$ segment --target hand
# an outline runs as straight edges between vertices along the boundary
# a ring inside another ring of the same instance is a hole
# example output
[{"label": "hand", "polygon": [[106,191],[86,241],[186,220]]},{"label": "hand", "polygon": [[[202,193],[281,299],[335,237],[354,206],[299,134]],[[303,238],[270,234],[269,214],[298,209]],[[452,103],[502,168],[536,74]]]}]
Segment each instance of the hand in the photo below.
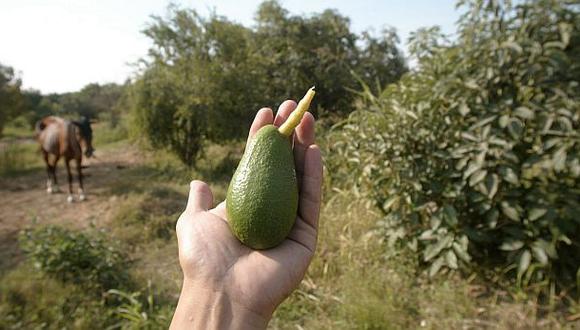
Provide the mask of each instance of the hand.
[{"label": "hand", "polygon": [[[181,296],[171,325],[171,329],[190,328],[265,328],[275,309],[299,284],[304,276],[316,249],[318,221],[321,200],[322,164],[320,149],[315,145],[314,118],[310,113],[306,113],[294,134],[294,155],[297,175],[300,191],[298,212],[295,224],[287,239],[277,247],[267,250],[253,250],[240,243],[232,234],[228,226],[224,201],[212,210],[213,197],[208,185],[200,181],[193,181],[186,209],[177,221],[177,232],[180,264],[184,274],[184,279]],[[263,126],[269,124],[280,126],[297,106],[294,101],[285,101],[280,107],[274,120],[272,109],[264,108],[258,112],[251,127],[248,140]]]}]

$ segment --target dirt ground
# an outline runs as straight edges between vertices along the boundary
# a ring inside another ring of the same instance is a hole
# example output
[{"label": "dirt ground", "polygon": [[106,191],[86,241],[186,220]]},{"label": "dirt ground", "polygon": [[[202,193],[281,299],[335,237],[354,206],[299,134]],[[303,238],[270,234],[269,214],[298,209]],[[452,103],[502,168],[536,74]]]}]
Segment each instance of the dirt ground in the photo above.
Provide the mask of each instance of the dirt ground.
[{"label": "dirt ground", "polygon": [[0,178],[0,270],[6,270],[19,261],[20,257],[20,252],[18,248],[18,234],[21,229],[36,224],[59,224],[73,228],[84,228],[91,225],[99,227],[108,221],[117,202],[118,198],[107,193],[108,187],[128,168],[137,164],[140,157],[137,150],[131,150],[129,146],[123,148],[97,151],[97,158],[83,159],[84,171],[84,186],[87,199],[82,202],[78,201],[78,182],[75,175],[73,186],[75,201],[67,204],[68,184],[64,162],[60,161],[57,170],[60,193],[50,194],[46,193],[46,174],[44,170],[39,170],[31,174],[9,178]]}]

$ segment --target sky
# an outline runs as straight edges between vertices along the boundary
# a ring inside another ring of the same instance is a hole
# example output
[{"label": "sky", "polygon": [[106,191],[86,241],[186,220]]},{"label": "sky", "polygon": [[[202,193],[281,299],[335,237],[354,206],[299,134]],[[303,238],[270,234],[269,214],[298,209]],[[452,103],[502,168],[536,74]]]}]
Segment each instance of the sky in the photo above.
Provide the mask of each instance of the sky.
[{"label": "sky", "polygon": [[[131,64],[146,55],[150,42],[141,32],[151,21],[151,15],[163,16],[171,0],[0,0],[0,63],[11,66],[20,73],[24,89],[33,88],[45,93],[77,91],[89,83],[123,83],[135,70]],[[281,5],[293,14],[308,15],[332,8],[351,19],[352,30],[358,33],[368,29],[379,31],[386,26],[395,27],[403,41],[408,38],[409,33],[421,27],[437,25],[441,26],[444,33],[453,33],[459,14],[455,9],[454,0],[280,0]],[[218,14],[249,27],[253,25],[254,12],[262,0],[172,0],[182,8],[193,8],[204,16],[213,10]]]}]

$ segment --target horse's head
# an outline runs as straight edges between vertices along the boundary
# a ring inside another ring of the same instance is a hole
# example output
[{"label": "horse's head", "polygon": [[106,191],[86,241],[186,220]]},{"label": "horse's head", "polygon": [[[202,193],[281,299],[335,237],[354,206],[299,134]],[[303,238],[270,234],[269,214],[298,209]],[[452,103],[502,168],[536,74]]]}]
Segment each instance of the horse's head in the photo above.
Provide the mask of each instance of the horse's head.
[{"label": "horse's head", "polygon": [[92,133],[91,122],[87,117],[83,117],[78,121],[74,121],[74,124],[79,128],[79,132],[81,137],[84,142],[86,148],[85,153],[86,157],[90,157],[94,154],[94,149],[92,145]]}]

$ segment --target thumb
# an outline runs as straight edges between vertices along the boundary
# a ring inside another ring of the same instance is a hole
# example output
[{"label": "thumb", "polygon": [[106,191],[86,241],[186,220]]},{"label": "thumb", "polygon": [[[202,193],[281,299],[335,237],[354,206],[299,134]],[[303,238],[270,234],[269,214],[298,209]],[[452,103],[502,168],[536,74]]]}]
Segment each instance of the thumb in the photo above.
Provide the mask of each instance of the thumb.
[{"label": "thumb", "polygon": [[191,212],[197,212],[206,211],[212,207],[213,201],[213,195],[208,185],[204,182],[197,180],[195,180],[190,183],[190,190],[187,204],[186,211]]}]

